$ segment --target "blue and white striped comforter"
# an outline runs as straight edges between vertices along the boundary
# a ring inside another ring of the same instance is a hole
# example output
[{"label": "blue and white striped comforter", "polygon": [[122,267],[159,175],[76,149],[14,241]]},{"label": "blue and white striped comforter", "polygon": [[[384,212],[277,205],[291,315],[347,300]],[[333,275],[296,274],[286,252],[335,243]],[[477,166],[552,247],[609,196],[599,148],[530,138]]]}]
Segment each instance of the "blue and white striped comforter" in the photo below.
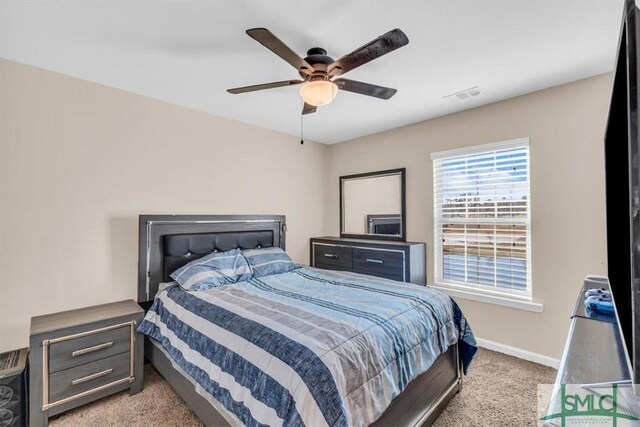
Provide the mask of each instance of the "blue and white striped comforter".
[{"label": "blue and white striped comforter", "polygon": [[465,370],[475,351],[475,340],[456,304],[446,295],[434,289],[351,273],[302,268],[291,272],[258,278],[204,291],[186,292],[175,286],[160,293],[138,330],[159,341],[177,365],[192,377],[199,387],[218,401],[234,424],[252,426],[365,426],[376,420],[408,383],[429,368],[438,355],[459,340]]}]

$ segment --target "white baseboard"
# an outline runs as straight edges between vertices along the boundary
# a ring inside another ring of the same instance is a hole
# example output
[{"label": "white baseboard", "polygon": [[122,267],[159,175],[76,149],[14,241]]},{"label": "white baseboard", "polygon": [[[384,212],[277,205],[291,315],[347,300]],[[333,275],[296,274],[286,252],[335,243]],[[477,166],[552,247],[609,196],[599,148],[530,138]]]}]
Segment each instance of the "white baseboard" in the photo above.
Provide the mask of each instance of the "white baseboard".
[{"label": "white baseboard", "polygon": [[521,359],[537,363],[557,369],[560,363],[559,359],[554,358],[518,348],[492,341],[480,338],[476,338],[477,344],[481,347],[494,351],[520,358]]}]

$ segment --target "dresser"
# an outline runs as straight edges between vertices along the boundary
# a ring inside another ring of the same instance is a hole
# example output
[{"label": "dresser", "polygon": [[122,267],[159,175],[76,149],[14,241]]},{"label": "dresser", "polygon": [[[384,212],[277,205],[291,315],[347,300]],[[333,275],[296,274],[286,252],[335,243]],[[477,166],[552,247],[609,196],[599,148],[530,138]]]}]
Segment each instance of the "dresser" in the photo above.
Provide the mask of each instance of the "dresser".
[{"label": "dresser", "polygon": [[420,243],[328,237],[310,238],[310,265],[315,268],[354,272],[422,285],[426,285],[426,243]]},{"label": "dresser", "polygon": [[141,391],[143,383],[143,337],[135,331],[143,318],[144,312],[137,303],[131,300],[118,302],[41,316],[33,317],[31,321],[29,365],[30,369],[29,406],[30,426],[47,426],[49,417],[128,388],[131,394]]}]

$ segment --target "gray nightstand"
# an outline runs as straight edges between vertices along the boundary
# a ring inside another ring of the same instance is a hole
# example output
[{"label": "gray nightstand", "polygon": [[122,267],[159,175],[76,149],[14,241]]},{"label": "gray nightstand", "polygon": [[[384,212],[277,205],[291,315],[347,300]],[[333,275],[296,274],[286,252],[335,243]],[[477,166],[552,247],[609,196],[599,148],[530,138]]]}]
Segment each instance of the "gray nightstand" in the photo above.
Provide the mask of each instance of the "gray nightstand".
[{"label": "gray nightstand", "polygon": [[31,323],[29,363],[30,367],[30,409],[30,426],[47,426],[48,417],[129,388],[131,395],[141,391],[143,383],[143,337],[135,331],[145,313],[133,299],[118,302],[41,316],[33,317]]}]

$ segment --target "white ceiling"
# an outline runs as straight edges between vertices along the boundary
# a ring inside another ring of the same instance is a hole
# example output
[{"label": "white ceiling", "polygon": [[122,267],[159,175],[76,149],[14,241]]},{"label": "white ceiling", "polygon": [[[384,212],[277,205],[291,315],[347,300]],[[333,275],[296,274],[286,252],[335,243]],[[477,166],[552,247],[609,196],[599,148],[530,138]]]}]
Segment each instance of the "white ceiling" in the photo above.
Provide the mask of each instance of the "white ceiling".
[{"label": "white ceiling", "polygon": [[[305,138],[327,143],[339,142],[611,71],[614,65],[623,0],[482,1],[189,1],[2,1],[0,8],[0,56],[262,127],[299,135],[302,103],[295,86],[238,95],[227,94],[226,88],[297,78],[297,71],[244,33],[250,27],[267,27],[302,57],[310,47],[321,46],[336,59],[393,28],[401,28],[409,36],[410,44],[349,73],[344,77],[399,89],[397,95],[386,101],[346,92],[339,93],[335,102],[304,118]],[[442,96],[478,85],[483,94],[468,100],[452,102]]]}]

